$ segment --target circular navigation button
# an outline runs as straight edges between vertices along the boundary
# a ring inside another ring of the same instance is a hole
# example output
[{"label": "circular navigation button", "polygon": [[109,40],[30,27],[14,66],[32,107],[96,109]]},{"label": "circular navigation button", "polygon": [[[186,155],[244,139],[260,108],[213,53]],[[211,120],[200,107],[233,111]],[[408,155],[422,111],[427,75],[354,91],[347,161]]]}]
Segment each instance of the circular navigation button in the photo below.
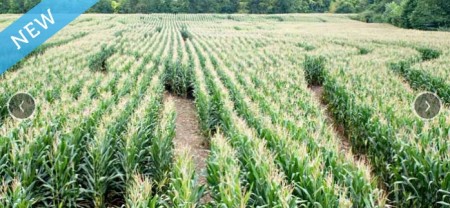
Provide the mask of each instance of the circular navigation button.
[{"label": "circular navigation button", "polygon": [[26,119],[30,118],[33,114],[36,108],[36,104],[34,99],[30,94],[26,93],[16,93],[16,94],[12,96],[8,102],[8,110],[11,116],[17,119]]},{"label": "circular navigation button", "polygon": [[414,104],[414,109],[416,113],[420,118],[429,120],[434,118],[440,113],[442,106],[442,104],[440,99],[436,94],[429,92],[424,92],[417,96],[415,101]]}]

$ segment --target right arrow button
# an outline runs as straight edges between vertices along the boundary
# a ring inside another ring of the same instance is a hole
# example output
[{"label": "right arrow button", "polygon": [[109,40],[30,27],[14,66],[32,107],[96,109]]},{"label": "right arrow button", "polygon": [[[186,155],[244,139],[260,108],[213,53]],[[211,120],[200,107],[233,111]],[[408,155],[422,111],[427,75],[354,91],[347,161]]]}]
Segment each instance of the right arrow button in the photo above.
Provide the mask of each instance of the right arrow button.
[{"label": "right arrow button", "polygon": [[414,109],[416,113],[420,118],[428,120],[434,118],[440,113],[442,105],[441,101],[437,95],[433,93],[429,92],[424,92],[417,96],[415,101],[414,104]]}]

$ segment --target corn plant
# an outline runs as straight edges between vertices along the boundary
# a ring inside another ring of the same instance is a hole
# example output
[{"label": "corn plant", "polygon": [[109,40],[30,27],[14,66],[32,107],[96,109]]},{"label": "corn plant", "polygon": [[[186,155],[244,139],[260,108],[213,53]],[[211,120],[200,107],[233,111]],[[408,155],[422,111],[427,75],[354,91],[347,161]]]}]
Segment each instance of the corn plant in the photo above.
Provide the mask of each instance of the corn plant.
[{"label": "corn plant", "polygon": [[212,189],[211,194],[214,199],[213,206],[220,207],[246,207],[250,198],[251,191],[247,191],[244,189],[240,180],[241,172],[239,165],[239,162],[236,156],[236,153],[222,135],[218,134],[212,139],[211,146],[211,153],[208,160],[208,175],[207,180]]},{"label": "corn plant", "polygon": [[324,72],[325,62],[325,58],[323,57],[314,57],[306,56],[305,59],[304,63],[305,75],[306,79],[310,85],[320,85],[323,83],[324,79],[324,75],[325,71]]},{"label": "corn plant", "polygon": [[203,132],[207,134],[208,132],[212,130],[217,122],[217,119],[214,118],[211,112],[210,99],[209,93],[207,89],[203,79],[203,73],[201,69],[200,70],[201,65],[200,61],[193,48],[192,44],[189,40],[187,43],[187,51],[189,54],[189,65],[194,68],[192,70],[193,76],[192,80],[193,94],[195,98],[195,102],[197,113],[199,116],[201,128]]},{"label": "corn plant", "polygon": [[[409,113],[409,109],[404,108],[409,104],[400,104],[407,100],[414,100],[411,90],[400,87],[401,80],[389,71],[387,65],[392,63],[388,57],[387,62],[365,66],[360,60],[351,60],[350,65],[355,67],[345,69],[352,69],[344,74],[342,69],[350,64],[349,63],[337,62],[342,68],[338,70],[332,70],[332,74],[326,76],[325,87],[325,97],[332,106],[334,115],[345,125],[355,147],[367,153],[378,173],[386,184],[390,192],[390,197],[394,203],[403,206],[424,206],[435,205],[444,197],[439,194],[440,187],[448,181],[441,170],[445,170],[448,162],[440,148],[446,149],[447,147],[438,145],[443,138],[448,137],[443,127],[438,120],[433,124],[424,124],[415,117]],[[378,67],[380,70],[369,70],[372,77],[368,77],[367,70],[361,71],[367,67]],[[385,56],[391,57],[399,51],[391,51],[384,49]],[[370,100],[360,95],[368,92],[371,96]],[[416,134],[414,129],[423,129],[424,133]],[[392,91],[387,92],[381,89],[389,86]],[[417,56],[414,54],[409,54],[405,51],[402,56]],[[345,82],[352,78],[352,86]],[[433,137],[437,141],[430,141]],[[382,84],[384,87],[375,87]],[[446,117],[446,113],[441,116]],[[386,119],[390,121],[385,123]]]},{"label": "corn plant", "polygon": [[[0,77],[0,207],[209,207],[382,207],[392,205],[398,207],[450,207],[448,144],[450,115],[447,104],[434,120],[424,121],[416,117],[410,106],[419,90],[435,91],[445,104],[449,103],[449,46],[444,33],[409,31],[407,36],[401,34],[407,31],[376,25],[364,25],[368,30],[361,30],[361,25],[342,16],[290,14],[286,16],[234,15],[153,14],[149,15],[91,15],[83,16]],[[207,187],[200,187],[192,156],[186,152],[174,154],[175,116],[173,102],[164,98],[165,90],[187,97],[193,95],[202,133],[210,138],[211,150],[207,163]],[[36,98],[38,106],[32,119],[21,121],[10,118],[6,107],[9,97],[19,91],[27,91]],[[323,85],[324,100],[317,100],[308,86]],[[283,24],[269,25],[275,20],[284,20]],[[210,194],[212,201],[201,205]],[[340,124],[337,132],[332,122]],[[15,18],[9,15],[6,22]]]},{"label": "corn plant", "polygon": [[141,175],[134,175],[133,180],[131,184],[128,188],[128,191],[126,203],[126,207],[131,208],[156,208],[158,203],[159,198],[157,195],[153,195],[152,188],[152,182],[147,178]]},{"label": "corn plant", "polygon": [[[285,184],[283,175],[279,173],[273,162],[273,155],[266,151],[265,143],[256,138],[255,134],[235,113],[232,108],[232,104],[227,91],[218,78],[214,73],[213,66],[207,58],[206,65],[210,70],[204,72],[207,78],[206,82],[212,94],[212,105],[216,105],[218,112],[221,126],[230,138],[232,145],[238,148],[241,155],[240,160],[245,166],[245,171],[249,173],[245,175],[249,183],[248,186],[252,187],[253,194],[249,203],[255,206],[261,206],[265,205],[272,206],[281,206],[288,207],[295,206],[296,201],[291,195],[292,190]],[[199,54],[204,53],[197,47]],[[262,158],[270,158],[268,161]]]},{"label": "corn plant", "polygon": [[10,172],[10,158],[8,154],[11,148],[11,142],[8,138],[4,137],[0,137],[0,154],[2,155],[0,158],[0,175],[3,179],[2,183],[3,182],[7,182],[5,181],[10,179],[7,179],[13,175]]},{"label": "corn plant", "polygon": [[428,61],[430,60],[439,58],[439,56],[443,53],[440,51],[432,48],[420,47],[416,49],[416,50],[421,53],[423,62],[424,61]]},{"label": "corn plant", "polygon": [[173,150],[173,144],[172,142],[175,135],[175,114],[173,101],[168,100],[165,104],[161,115],[160,122],[156,130],[156,134],[153,138],[150,148],[152,172],[152,177],[155,182],[159,190],[164,190],[168,183],[168,177],[172,168]]},{"label": "corn plant", "polygon": [[74,164],[77,157],[76,152],[77,150],[71,145],[71,141],[67,140],[55,140],[53,150],[50,154],[48,159],[49,161],[44,165],[47,175],[48,173],[48,178],[41,178],[43,184],[43,190],[46,194],[48,198],[43,202],[47,206],[61,207],[68,206],[75,206],[76,202],[81,190],[77,185],[78,175],[76,174],[76,168]]},{"label": "corn plant", "polygon": [[[321,165],[316,161],[311,161],[311,159],[306,159],[297,157],[298,151],[302,149],[305,151],[304,156],[306,152],[305,148],[299,146],[287,137],[282,139],[277,137],[284,134],[280,132],[275,133],[275,130],[268,128],[268,124],[264,124],[256,114],[259,114],[256,112],[252,112],[252,109],[258,109],[258,106],[248,106],[247,99],[242,98],[244,95],[237,89],[237,85],[231,81],[230,77],[226,77],[225,72],[219,69],[221,64],[216,64],[216,67],[224,83],[232,93],[232,97],[235,102],[237,112],[247,119],[250,125],[255,126],[261,136],[269,141],[269,146],[272,146],[279,155],[275,160],[281,164],[281,167],[287,175],[290,180],[295,181],[298,186],[297,196],[313,203],[318,203],[324,206],[333,206],[332,203],[337,203],[337,199],[334,195],[334,189],[325,183],[323,185],[314,183],[321,181],[320,176],[312,176],[317,174],[317,168]],[[305,183],[303,178],[294,178],[301,175],[310,175],[311,180]],[[316,164],[316,167],[309,168],[310,165],[305,164]],[[215,57],[211,57],[212,60],[216,60],[216,63],[220,62]],[[300,170],[303,170],[307,173],[301,174]],[[307,188],[307,184],[312,187]],[[321,201],[318,198],[323,197]],[[317,191],[315,190],[325,190],[323,191]],[[310,195],[314,192],[314,196]],[[302,185],[303,182],[306,185]]]},{"label": "corn plant", "polygon": [[[276,124],[279,116],[289,118],[289,116],[280,114],[272,110],[278,103],[266,103],[271,98],[276,97],[280,98],[281,94],[273,92],[265,95],[258,95],[259,91],[256,91],[252,81],[260,87],[265,89],[267,93],[276,88],[272,88],[270,83],[255,77],[251,80],[245,77],[240,69],[235,70],[235,75],[239,81],[247,90],[245,93],[239,90],[239,86],[230,73],[220,69],[232,65],[224,63],[210,52],[212,60],[216,59],[218,71],[223,81],[232,92],[233,97],[236,101],[236,108],[243,116],[248,118],[249,123],[259,130],[261,137],[268,139],[271,146],[276,148],[275,152],[280,153],[278,160],[283,161],[287,158],[295,158],[297,153],[293,153],[287,154],[289,147],[296,146],[295,142],[289,141],[289,136],[280,130],[280,127],[273,126],[266,121],[260,114],[257,109],[261,109],[268,113]],[[344,201],[350,198],[354,204],[365,204],[365,206],[375,206],[375,204],[382,207],[384,203],[384,198],[376,187],[376,181],[370,181],[370,174],[368,170],[358,170],[361,165],[354,162],[352,158],[344,158],[337,156],[340,154],[333,147],[333,145],[325,145],[320,143],[320,139],[316,138],[306,139],[305,131],[301,129],[295,130],[297,125],[294,121],[284,121],[280,125],[287,125],[287,132],[292,132],[293,135],[298,135],[301,137],[293,136],[300,140],[309,142],[308,152],[311,154],[319,154],[319,156],[311,156],[315,158],[324,155],[324,161],[334,161],[330,164],[330,169],[324,169],[324,182],[328,181],[330,170],[335,178],[335,183],[345,186],[352,186],[352,189],[345,191],[350,196],[339,196],[344,197]],[[314,103],[307,103],[303,102],[310,99],[299,99],[294,102],[276,99],[285,105],[281,109],[291,108],[285,103],[299,103],[299,106],[314,106]],[[325,203],[330,199],[335,198],[333,191],[329,191],[329,196],[323,197]],[[313,192],[320,198],[320,192],[315,192],[318,189],[313,187],[302,191]],[[294,168],[290,171],[285,169],[286,173],[298,175],[298,168]],[[248,66],[239,64],[241,68],[251,68],[256,63],[248,63]],[[300,92],[291,92],[288,87],[286,95],[297,94],[303,94]],[[257,100],[261,104],[258,106],[252,105],[250,100]],[[309,107],[310,114],[318,114],[313,108]],[[252,95],[252,99],[244,99],[246,94]],[[317,130],[311,133],[311,137],[315,137]],[[276,75],[279,81],[285,76]],[[323,132],[326,137],[330,137],[329,133]],[[288,78],[296,77],[295,72]],[[296,111],[304,111],[298,108],[295,104]],[[297,80],[303,80],[301,76],[294,79]],[[209,48],[219,48],[214,45]],[[251,56],[245,60],[252,60]],[[317,122],[316,118],[310,122]],[[300,182],[305,179],[294,180]],[[246,48],[245,43],[240,43]],[[234,60],[227,57],[226,60]],[[337,142],[329,140],[325,142]],[[305,119],[302,114],[301,120]],[[314,183],[319,180],[313,179]],[[292,148],[296,150],[303,148]],[[224,53],[217,53],[223,56]],[[261,61],[265,58],[261,56]],[[313,198],[308,197],[309,201]],[[293,59],[289,59],[289,63]],[[288,114],[296,114],[291,112]],[[296,161],[291,159],[289,161]],[[326,187],[331,185],[324,185]],[[302,194],[302,192],[297,193]]]},{"label": "corn plant", "polygon": [[181,96],[187,97],[189,89],[191,85],[190,76],[191,72],[190,67],[187,66],[181,63],[181,61],[177,61],[173,62],[171,60],[167,60],[165,63],[165,69],[166,67],[165,74],[165,82],[168,89],[171,92]]},{"label": "corn plant", "polygon": [[180,31],[180,33],[184,41],[186,41],[188,39],[192,38],[192,36],[190,32],[188,30],[186,26],[183,26]]},{"label": "corn plant", "polygon": [[26,62],[30,60],[31,58],[36,57],[45,53],[45,51],[51,48],[57,47],[68,43],[75,40],[82,38],[89,34],[90,33],[84,32],[82,32],[78,34],[73,34],[72,37],[64,40],[61,40],[53,42],[45,43],[42,45],[38,47],[23,59],[10,68],[10,70],[17,70],[21,68],[24,64]]},{"label": "corn plant", "polygon": [[107,72],[108,68],[106,60],[110,57],[115,53],[115,49],[112,47],[107,47],[106,45],[102,45],[101,51],[94,56],[89,60],[89,68],[93,71]]},{"label": "corn plant", "polygon": [[[394,71],[398,73],[406,79],[409,83],[412,88],[418,90],[424,90],[434,92],[446,103],[450,103],[450,85],[448,81],[445,77],[449,74],[446,70],[440,69],[445,65],[445,61],[442,59],[438,59],[439,64],[433,63],[425,63],[417,65],[414,61],[409,61],[405,60],[392,63],[389,64],[390,68]],[[424,68],[428,68],[435,69],[431,71],[433,72],[424,69]]]},{"label": "corn plant", "polygon": [[[23,187],[22,187],[20,182],[18,179],[14,179],[10,185],[5,184],[3,183],[1,187],[0,194],[0,207],[11,207],[15,208],[30,207],[35,203],[36,199],[33,199],[29,192]],[[8,186],[12,186],[9,189]]]},{"label": "corn plant", "polygon": [[198,207],[200,199],[203,195],[204,187],[199,185],[197,179],[195,171],[195,166],[191,155],[188,151],[190,150],[180,150],[180,152],[176,152],[175,159],[172,170],[170,174],[170,181],[169,190],[168,194],[170,198],[171,206],[176,207],[182,207],[191,208]]},{"label": "corn plant", "polygon": [[127,133],[123,136],[124,150],[121,156],[122,164],[125,176],[127,182],[132,180],[132,176],[136,173],[148,175],[153,168],[148,166],[150,165],[151,157],[148,147],[151,146],[154,132],[156,129],[159,119],[159,113],[161,105],[162,89],[162,82],[161,77],[157,75],[152,80],[150,92],[143,97],[141,103],[144,103],[139,107],[138,107],[131,118],[127,128]]},{"label": "corn plant", "polygon": [[311,51],[315,49],[316,47],[308,43],[304,42],[300,42],[296,44],[298,45],[297,46],[302,48],[306,50],[307,51]]}]

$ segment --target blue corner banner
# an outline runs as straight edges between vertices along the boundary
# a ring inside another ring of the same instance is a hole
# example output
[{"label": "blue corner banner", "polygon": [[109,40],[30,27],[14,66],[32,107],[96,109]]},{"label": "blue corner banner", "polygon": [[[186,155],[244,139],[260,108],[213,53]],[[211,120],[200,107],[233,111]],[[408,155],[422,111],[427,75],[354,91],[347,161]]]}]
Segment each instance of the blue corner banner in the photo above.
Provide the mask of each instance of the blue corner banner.
[{"label": "blue corner banner", "polygon": [[41,0],[43,1],[29,11],[0,33],[0,75],[13,66],[54,35],[100,0]]}]

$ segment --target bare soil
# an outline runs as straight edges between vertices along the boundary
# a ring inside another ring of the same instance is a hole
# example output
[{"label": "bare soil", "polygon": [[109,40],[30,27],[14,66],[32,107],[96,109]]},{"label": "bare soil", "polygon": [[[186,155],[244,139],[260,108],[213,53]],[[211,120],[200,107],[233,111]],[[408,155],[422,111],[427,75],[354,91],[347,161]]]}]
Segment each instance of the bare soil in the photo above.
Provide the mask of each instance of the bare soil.
[{"label": "bare soil", "polygon": [[[177,115],[176,120],[176,135],[174,141],[175,149],[188,149],[194,159],[194,162],[196,166],[196,172],[200,185],[207,185],[206,174],[206,164],[207,158],[209,154],[209,148],[207,144],[207,139],[202,135],[196,110],[193,100],[166,93],[165,97],[170,97],[174,100]],[[208,203],[210,199],[209,195],[202,198],[201,203]]]}]

